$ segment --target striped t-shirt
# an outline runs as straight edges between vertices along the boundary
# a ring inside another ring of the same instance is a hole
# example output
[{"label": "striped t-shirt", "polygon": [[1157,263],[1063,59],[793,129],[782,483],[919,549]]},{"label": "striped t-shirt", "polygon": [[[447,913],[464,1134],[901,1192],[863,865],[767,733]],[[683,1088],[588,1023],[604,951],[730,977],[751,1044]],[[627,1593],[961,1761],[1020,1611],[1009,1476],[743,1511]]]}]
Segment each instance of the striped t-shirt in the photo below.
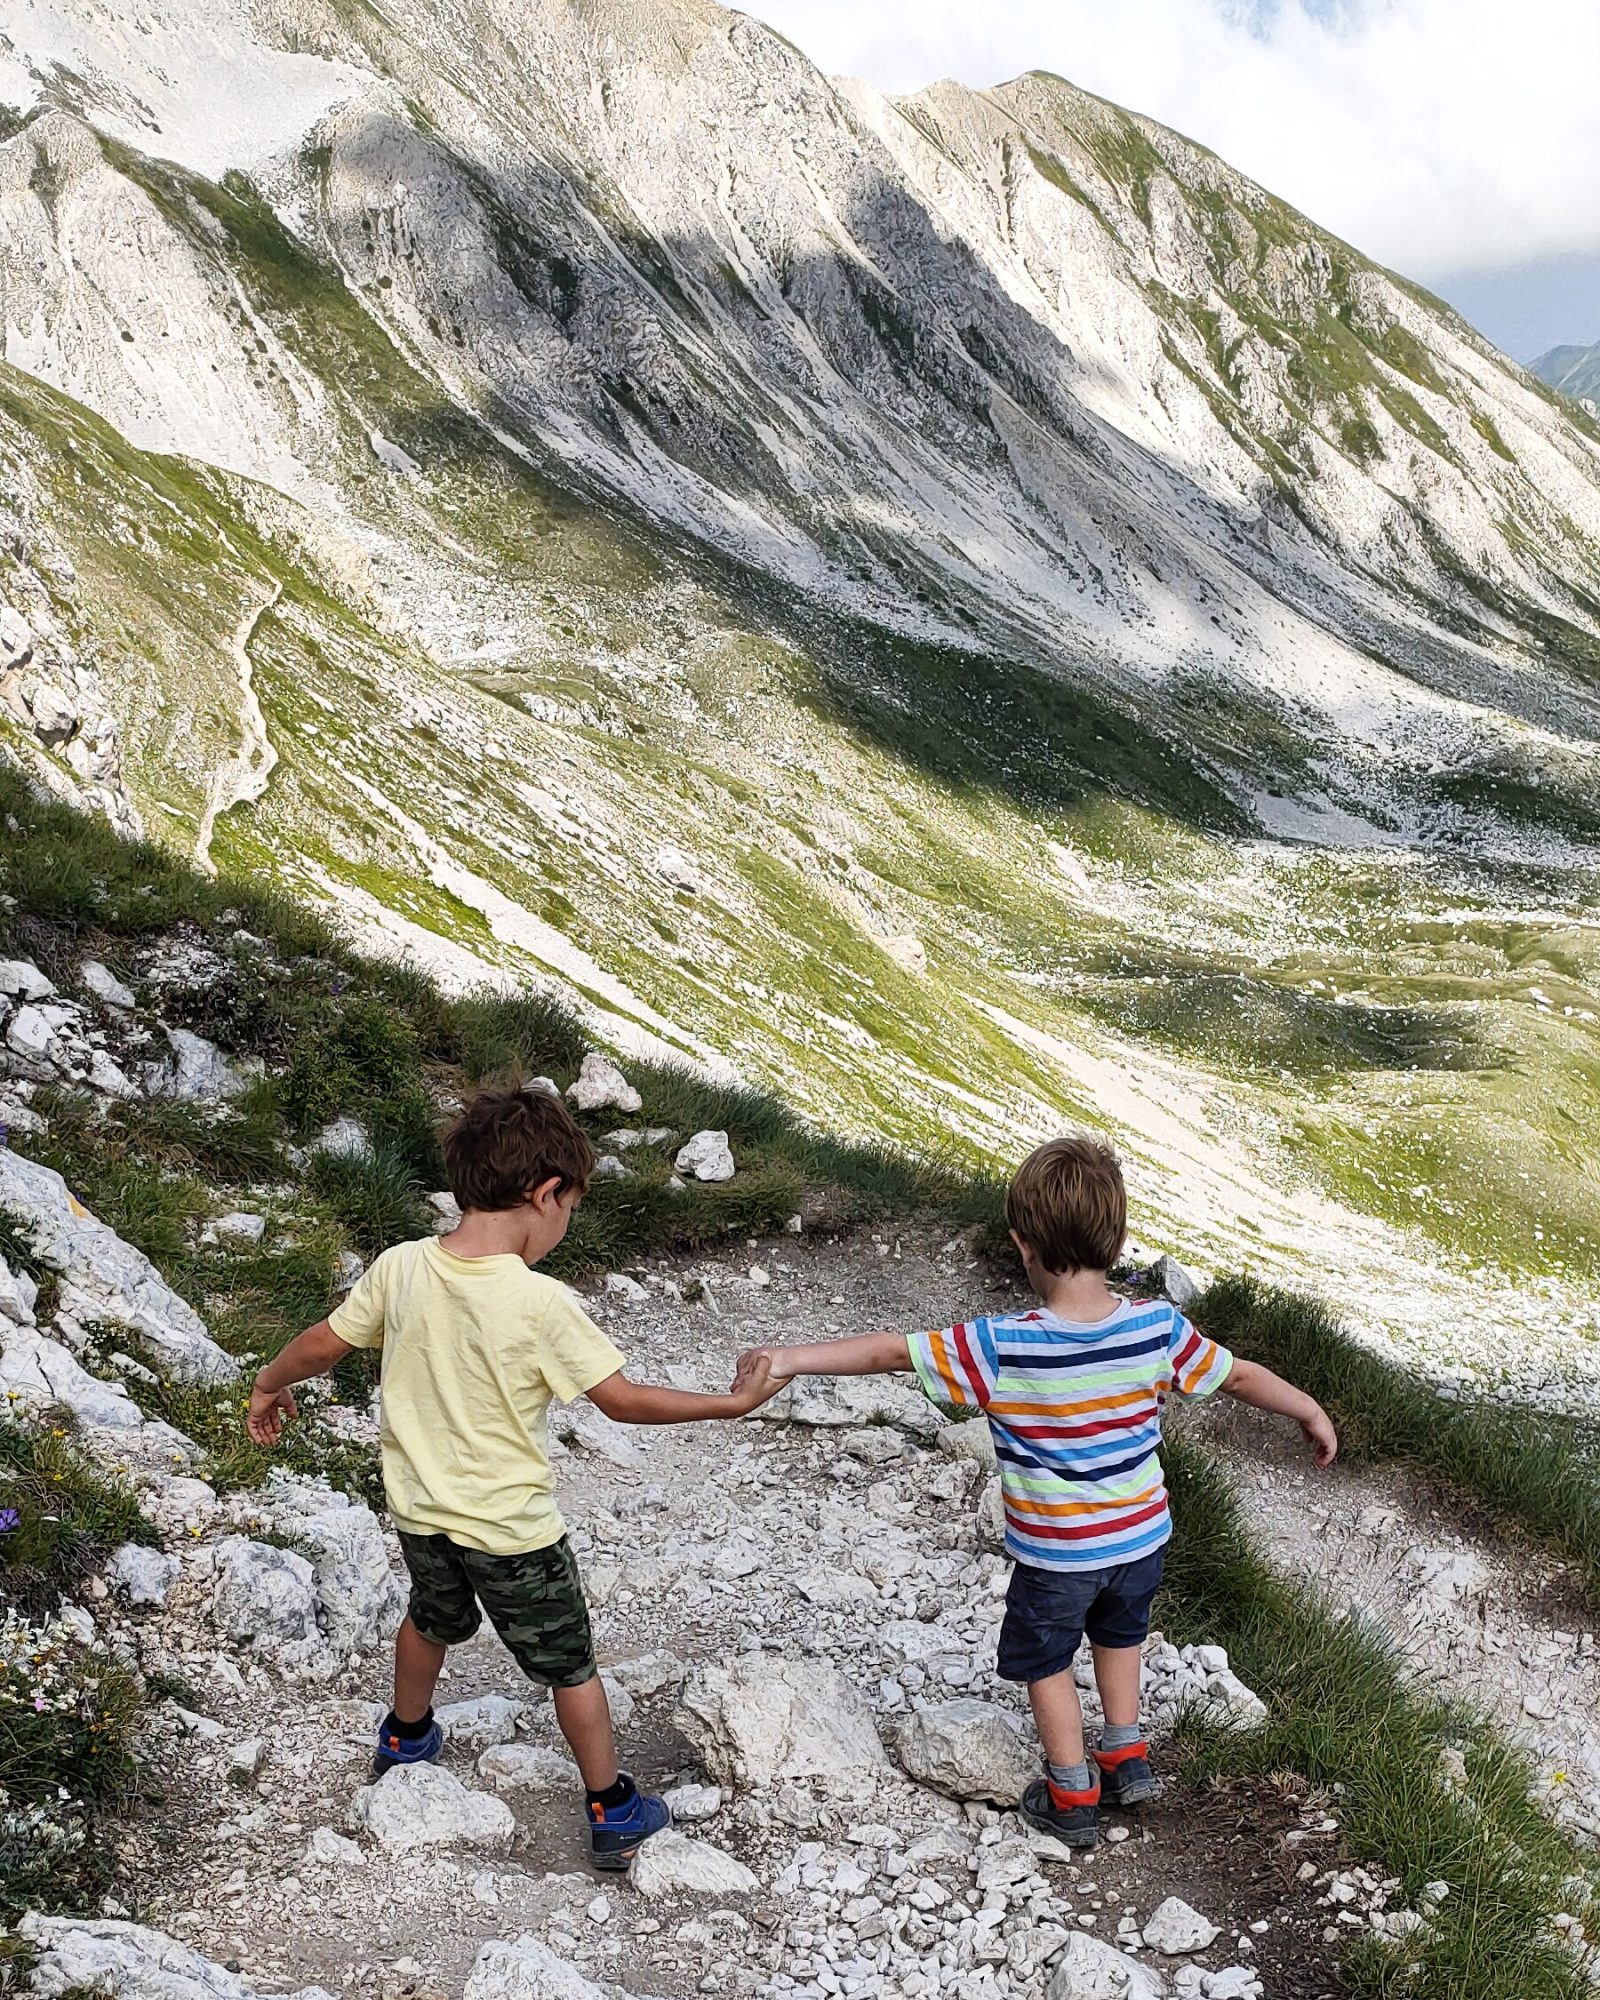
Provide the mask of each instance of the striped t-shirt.
[{"label": "striped t-shirt", "polygon": [[1159,1451],[1161,1412],[1168,1394],[1202,1398],[1224,1385],[1233,1359],[1166,1302],[1120,1303],[1107,1318],[1092,1324],[1071,1323],[1040,1308],[911,1336],[910,1353],[920,1381],[933,1402],[953,1411],[981,1409],[988,1417],[996,1448],[1005,1505],[1007,1550],[1018,1562],[1055,1569],[1097,1569],[1136,1560],[1164,1544],[1172,1529]]}]

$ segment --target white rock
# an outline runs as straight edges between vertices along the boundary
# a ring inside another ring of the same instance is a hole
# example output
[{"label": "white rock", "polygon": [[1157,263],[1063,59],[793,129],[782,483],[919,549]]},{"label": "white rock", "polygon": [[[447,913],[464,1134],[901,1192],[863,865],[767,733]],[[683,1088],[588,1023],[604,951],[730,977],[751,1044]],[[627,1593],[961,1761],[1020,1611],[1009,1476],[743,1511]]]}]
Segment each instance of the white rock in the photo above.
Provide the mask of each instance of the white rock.
[{"label": "white rock", "polygon": [[703,1666],[687,1680],[675,1719],[680,1730],[701,1753],[713,1778],[726,1785],[758,1788],[812,1776],[870,1783],[880,1778],[888,1764],[870,1712],[852,1680],[821,1660],[742,1656],[723,1666]]},{"label": "white rock", "polygon": [[598,1051],[590,1051],[584,1056],[578,1077],[568,1089],[567,1096],[575,1108],[585,1113],[614,1108],[629,1116],[642,1109],[642,1098],[611,1058]]},{"label": "white rock", "polygon": [[481,1946],[465,1984],[463,2000],[606,2000],[602,1990],[586,1978],[573,1964],[557,1955],[539,1939],[526,1934],[514,1941],[494,1939]]},{"label": "white rock", "polygon": [[59,1174],[10,1150],[0,1148],[0,1206],[16,1218],[43,1262],[62,1274],[62,1308],[84,1323],[108,1321],[131,1330],[144,1350],[178,1380],[223,1384],[236,1378],[239,1364],[212,1341],[197,1313],[166,1284],[149,1260],[77,1203]]},{"label": "white rock", "polygon": [[625,1180],[637,1177],[616,1154],[602,1153],[596,1159],[592,1176],[597,1180]]},{"label": "white rock", "polygon": [[247,1087],[247,1081],[220,1048],[203,1037],[186,1029],[168,1027],[166,1031],[170,1052],[165,1060],[146,1066],[145,1085],[152,1095],[197,1103],[216,1103],[239,1097]]},{"label": "white rock", "polygon": [[725,1795],[720,1787],[690,1783],[676,1787],[665,1793],[665,1800],[676,1822],[695,1823],[711,1819],[721,1810]]},{"label": "white rock", "polygon": [[435,1232],[441,1234],[453,1231],[461,1223],[461,1210],[453,1195],[447,1189],[428,1194],[427,1201],[435,1216],[434,1226]]},{"label": "white rock", "polygon": [[18,1402],[35,1410],[62,1403],[86,1424],[124,1431],[138,1431],[145,1422],[139,1409],[124,1389],[89,1374],[65,1346],[33,1329],[0,1321],[0,1395],[14,1396]]},{"label": "white rock", "polygon": [[359,1791],[352,1807],[352,1822],[367,1831],[385,1852],[394,1855],[445,1847],[504,1852],[515,1834],[515,1817],[502,1799],[466,1788],[452,1773],[433,1763],[394,1767],[376,1783]]},{"label": "white rock", "polygon": [[26,665],[32,656],[34,644],[32,631],[26,619],[12,606],[4,605],[0,607],[0,666],[8,670],[16,670]]},{"label": "white rock", "polygon": [[436,1720],[444,1727],[449,1743],[472,1752],[512,1743],[527,1712],[525,1704],[502,1695],[489,1694],[436,1709]]},{"label": "white rock", "polygon": [[127,985],[116,977],[104,963],[96,959],[83,961],[78,970],[78,980],[83,989],[102,1001],[106,1005],[121,1011],[133,1010],[137,1004],[137,997]]},{"label": "white rock", "polygon": [[1219,1936],[1219,1927],[1178,1897],[1169,1897],[1158,1906],[1142,1927],[1145,1946],[1168,1956],[1186,1955],[1205,1950]]},{"label": "white rock", "polygon": [[546,1746],[518,1741],[494,1745],[483,1751],[476,1764],[476,1775],[496,1792],[569,1790],[575,1792],[581,1788],[582,1780],[577,1766],[558,1752]]},{"label": "white rock", "polygon": [[0,959],[0,993],[14,1001],[30,1003],[48,999],[57,993],[56,985],[32,963],[24,960]]},{"label": "white rock", "polygon": [[4,1260],[0,1258],[0,1317],[18,1326],[31,1327],[35,1324],[35,1308],[38,1295],[37,1285],[28,1273],[19,1269],[13,1272]]},{"label": "white rock", "polygon": [[604,1281],[604,1289],[607,1295],[629,1304],[642,1304],[648,1301],[648,1294],[644,1286],[623,1272],[612,1271],[606,1274]]},{"label": "white rock", "polygon": [[799,1377],[761,1409],[760,1415],[768,1421],[796,1423],[813,1428],[854,1428],[862,1425],[887,1424],[915,1438],[929,1441],[941,1435],[949,1421],[921,1394],[887,1377]]},{"label": "white rock", "polygon": [[[17,1931],[38,1955],[28,1984],[39,2000],[60,2000],[69,1993],[93,1992],[112,2000],[251,2000],[255,1990],[240,1977],[161,1932],[128,1922],[47,1917],[31,1911],[21,1919]],[[306,1987],[292,2000],[330,2000],[323,1988]]]},{"label": "white rock", "polygon": [[366,1855],[357,1843],[327,1825],[314,1830],[308,1849],[308,1860],[321,1864],[351,1868],[365,1867]]},{"label": "white rock", "polygon": [[971,1464],[991,1474],[997,1469],[997,1456],[991,1425],[986,1421],[978,1419],[949,1423],[940,1430],[937,1437],[938,1450],[950,1457]]},{"label": "white rock", "polygon": [[1182,1311],[1193,1303],[1201,1294],[1201,1287],[1185,1267],[1169,1254],[1164,1254],[1151,1265],[1147,1275],[1149,1281],[1157,1286],[1165,1297]]},{"label": "white rock", "polygon": [[1019,1726],[1009,1713],[989,1703],[975,1700],[954,1700],[917,1709],[902,1722],[896,1734],[896,1755],[910,1777],[950,1796],[1015,1807],[1037,1772],[1037,1757],[1024,1740]]},{"label": "white rock", "polygon": [[382,1525],[369,1507],[322,1482],[274,1469],[261,1491],[259,1503],[277,1530],[311,1552],[317,1624],[331,1650],[344,1656],[359,1654],[391,1640],[403,1616],[408,1592],[391,1570]]},{"label": "white rock", "polygon": [[245,1243],[259,1243],[263,1238],[266,1226],[266,1217],[260,1214],[243,1211],[232,1211],[213,1219],[202,1234],[202,1242],[207,1239]]},{"label": "white rock", "polygon": [[267,1746],[264,1739],[256,1737],[241,1740],[229,1746],[224,1757],[224,1763],[229,1777],[234,1783],[247,1786],[255,1780],[266,1760]]},{"label": "white rock", "polygon": [[1232,1966],[1207,1975],[1204,1987],[1205,2000],[1260,2000],[1264,1990],[1260,1975],[1248,1967]]},{"label": "white rock", "polygon": [[339,1158],[364,1158],[370,1156],[373,1150],[370,1135],[364,1125],[353,1117],[341,1116],[328,1124],[309,1142],[305,1150],[309,1154],[324,1154]]},{"label": "white rock", "polygon": [[177,1558],[158,1549],[127,1543],[116,1549],[106,1566],[106,1578],[114,1593],[132,1606],[164,1607],[181,1568]]},{"label": "white rock", "polygon": [[677,1173],[690,1176],[701,1182],[725,1182],[734,1178],[736,1169],[727,1133],[723,1131],[703,1130],[693,1135],[677,1152],[674,1162]]},{"label": "white rock", "polygon": [[1163,2000],[1169,1989],[1159,1975],[1105,1941],[1082,1931],[1069,1934],[1053,1966],[1045,1992],[1045,2000]]},{"label": "white rock", "polygon": [[678,1894],[714,1896],[749,1893],[759,1886],[756,1876],[739,1861],[708,1842],[688,1837],[669,1828],[645,1841],[634,1858],[629,1879],[635,1892],[647,1900]]},{"label": "white rock", "polygon": [[224,1635],[288,1666],[302,1666],[327,1651],[318,1623],[312,1564],[298,1552],[230,1535],[214,1545],[216,1575],[211,1618]]}]

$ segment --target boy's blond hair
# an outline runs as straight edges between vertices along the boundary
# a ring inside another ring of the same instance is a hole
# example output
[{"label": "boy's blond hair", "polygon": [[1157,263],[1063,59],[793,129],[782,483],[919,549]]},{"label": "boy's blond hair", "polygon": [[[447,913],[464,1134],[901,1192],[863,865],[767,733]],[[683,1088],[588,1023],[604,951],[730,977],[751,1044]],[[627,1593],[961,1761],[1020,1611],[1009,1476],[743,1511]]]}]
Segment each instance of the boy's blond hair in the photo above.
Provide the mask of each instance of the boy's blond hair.
[{"label": "boy's blond hair", "polygon": [[1047,1142],[1035,1150],[1020,1166],[1008,1192],[1006,1212],[1008,1227],[1029,1245],[1045,1268],[1056,1274],[1109,1270],[1121,1254],[1127,1227],[1127,1198],[1120,1161],[1109,1143],[1088,1134],[1074,1134]]}]

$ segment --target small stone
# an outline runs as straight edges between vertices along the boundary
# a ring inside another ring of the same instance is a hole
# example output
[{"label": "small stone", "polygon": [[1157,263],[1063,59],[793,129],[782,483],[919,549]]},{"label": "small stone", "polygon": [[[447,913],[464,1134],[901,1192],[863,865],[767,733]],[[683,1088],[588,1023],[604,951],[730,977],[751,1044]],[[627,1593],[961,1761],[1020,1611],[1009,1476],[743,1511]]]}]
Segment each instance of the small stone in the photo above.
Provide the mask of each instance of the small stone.
[{"label": "small stone", "polygon": [[314,1830],[308,1849],[309,1858],[322,1864],[350,1868],[365,1867],[366,1855],[357,1843],[327,1826]]},{"label": "small stone", "polygon": [[598,1051],[590,1051],[583,1059],[579,1075],[567,1091],[567,1098],[578,1111],[586,1113],[613,1108],[631,1116],[642,1109],[642,1098],[611,1058]]},{"label": "small stone", "polygon": [[665,1794],[665,1801],[677,1822],[694,1823],[709,1820],[721,1810],[724,1802],[724,1793],[720,1787],[701,1784],[686,1784],[669,1790]]},{"label": "small stone", "polygon": [[477,1761],[476,1771],[479,1778],[497,1792],[569,1790],[576,1792],[582,1783],[577,1766],[558,1752],[548,1747],[519,1741],[500,1744],[486,1749]]},{"label": "small stone", "polygon": [[370,1833],[384,1851],[393,1855],[439,1848],[464,1848],[505,1852],[517,1830],[514,1815],[502,1799],[468,1789],[452,1773],[433,1763],[391,1768],[378,1782],[359,1791],[352,1807],[352,1822]]},{"label": "small stone", "polygon": [[130,1543],[119,1546],[107,1564],[106,1577],[114,1593],[131,1606],[159,1608],[164,1607],[179,1574],[179,1564],[176,1558],[158,1549]]},{"label": "small stone", "polygon": [[1146,1947],[1169,1956],[1186,1955],[1205,1950],[1219,1934],[1219,1927],[1179,1898],[1169,1896],[1144,1923],[1143,1936]]},{"label": "small stone", "polygon": [[726,1131],[704,1130],[694,1134],[676,1154],[674,1164],[678,1174],[691,1176],[701,1182],[717,1183],[733,1179],[737,1171]]},{"label": "small stone", "polygon": [[78,980],[83,989],[110,1007],[120,1011],[129,1011],[136,1007],[137,999],[132,989],[116,977],[104,963],[96,959],[83,961],[78,971]]},{"label": "small stone", "polygon": [[648,1901],[676,1894],[717,1896],[749,1893],[760,1887],[756,1876],[740,1862],[708,1842],[690,1838],[669,1828],[642,1843],[630,1869],[630,1881],[635,1892]]},{"label": "small stone", "polygon": [[472,1699],[445,1705],[436,1710],[436,1717],[451,1744],[475,1752],[494,1746],[511,1744],[527,1712],[524,1704],[503,1695],[489,1694]]},{"label": "small stone", "polygon": [[250,1786],[258,1775],[265,1761],[267,1750],[266,1741],[261,1738],[250,1738],[231,1745],[225,1753],[224,1763],[227,1775],[231,1782],[244,1787]]}]

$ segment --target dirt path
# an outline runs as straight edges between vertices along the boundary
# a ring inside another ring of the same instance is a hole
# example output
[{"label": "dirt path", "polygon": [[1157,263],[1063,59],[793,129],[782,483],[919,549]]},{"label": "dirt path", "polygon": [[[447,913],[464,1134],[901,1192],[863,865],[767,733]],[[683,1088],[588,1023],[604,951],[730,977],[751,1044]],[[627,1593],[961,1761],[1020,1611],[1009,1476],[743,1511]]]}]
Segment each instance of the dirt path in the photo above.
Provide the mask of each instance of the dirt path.
[{"label": "dirt path", "polygon": [[269,593],[244,615],[231,645],[238,669],[241,698],[240,719],[242,739],[239,751],[215,772],[197,835],[195,862],[206,874],[216,875],[210,851],[217,817],[236,805],[261,799],[279,755],[270,740],[254,681],[249,646],[261,618],[278,603],[282,590],[282,583],[274,578]]},{"label": "dirt path", "polygon": [[[269,1985],[458,1994],[481,1943],[531,1932],[595,1977],[644,1995],[741,1994],[860,2000],[1003,2000],[1039,1991],[1044,1961],[1072,1929],[1127,1943],[1161,1900],[1177,1894],[1220,1926],[1197,1969],[1255,1968],[1261,1985],[1221,1983],[1218,1992],[1313,2000],[1334,1992],[1332,1941],[1346,1935],[1316,1876],[1340,1861],[1327,1800],[1281,1791],[1175,1795],[1079,1863],[1027,1854],[1018,1820],[910,1785],[892,1770],[867,1794],[818,1782],[728,1796],[710,1820],[688,1827],[756,1872],[755,1892],[644,1903],[629,1886],[590,1874],[575,1800],[564,1791],[508,1794],[519,1828],[510,1857],[453,1852],[327,1859],[364,1777],[373,1726],[387,1693],[382,1656],[322,1684],[292,1680],[218,1647],[203,1548],[192,1555],[168,1612],[141,1625],[143,1660],[219,1729],[209,1741],[166,1709],[154,1753],[165,1799],[129,1837],[131,1903],[139,1916]],[[901,1406],[821,1425],[784,1414],[719,1429],[623,1432],[580,1403],[566,1420],[561,1493],[584,1569],[626,1759],[653,1786],[705,1776],[672,1719],[683,1672],[747,1655],[791,1656],[838,1666],[871,1705],[886,1736],[919,1700],[972,1696],[1023,1712],[991,1668],[1007,1567],[976,1535],[972,1465],[912,1433]],[[592,1303],[642,1374],[705,1387],[724,1384],[737,1351],[756,1340],[936,1323],[1004,1307],[1016,1296],[954,1247],[908,1235],[903,1241],[770,1239],[713,1262],[652,1268],[642,1299],[603,1290]],[[1401,1608],[1408,1600],[1401,1551],[1438,1548],[1481,1565],[1482,1591],[1443,1600],[1402,1634],[1470,1696],[1493,1674],[1507,1713],[1522,1687],[1543,1694],[1561,1719],[1594,1714],[1593,1642],[1568,1628],[1563,1656],[1543,1582],[1514,1590],[1500,1560],[1408,1510],[1383,1538],[1323,1525],[1392,1501],[1359,1476],[1314,1491],[1253,1431],[1217,1425],[1213,1440],[1240,1472],[1252,1516],[1287,1562],[1322,1561],[1330,1588]],[[453,1653],[440,1702],[529,1692],[493,1639]],[[228,1782],[230,1745],[259,1737],[265,1752],[255,1781]],[[1535,1672],[1524,1683],[1515,1635],[1543,1602]],[[522,1726],[528,1741],[555,1746],[548,1706],[536,1698]],[[473,1785],[475,1754],[458,1740],[446,1764]]]},{"label": "dirt path", "polygon": [[1484,1522],[1472,1522],[1400,1472],[1341,1464],[1324,1476],[1308,1466],[1294,1436],[1256,1413],[1229,1403],[1204,1412],[1197,1427],[1235,1472],[1245,1518],[1265,1554],[1333,1599],[1378,1619],[1421,1675],[1446,1692],[1487,1712],[1530,1752],[1540,1777],[1540,1794],[1558,1815],[1591,1836],[1600,1837],[1600,1654],[1592,1613],[1573,1574],[1537,1548],[1507,1541]]}]

